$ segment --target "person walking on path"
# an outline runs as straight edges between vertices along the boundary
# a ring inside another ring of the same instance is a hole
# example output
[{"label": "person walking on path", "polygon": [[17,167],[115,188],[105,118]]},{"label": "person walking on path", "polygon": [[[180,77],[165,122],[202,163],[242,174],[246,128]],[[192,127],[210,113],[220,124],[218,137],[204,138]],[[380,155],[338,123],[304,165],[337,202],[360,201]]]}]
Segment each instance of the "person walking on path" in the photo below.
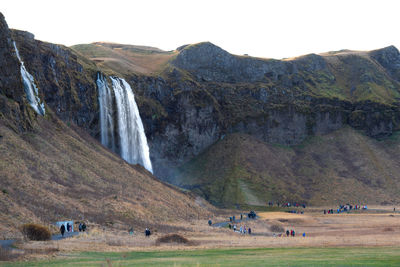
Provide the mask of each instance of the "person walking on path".
[{"label": "person walking on path", "polygon": [[60,231],[63,238],[64,236],[64,234],[66,229],[64,224],[62,224],[60,228]]},{"label": "person walking on path", "polygon": [[146,228],[145,232],[145,236],[148,237],[151,235],[150,229],[148,228]]}]

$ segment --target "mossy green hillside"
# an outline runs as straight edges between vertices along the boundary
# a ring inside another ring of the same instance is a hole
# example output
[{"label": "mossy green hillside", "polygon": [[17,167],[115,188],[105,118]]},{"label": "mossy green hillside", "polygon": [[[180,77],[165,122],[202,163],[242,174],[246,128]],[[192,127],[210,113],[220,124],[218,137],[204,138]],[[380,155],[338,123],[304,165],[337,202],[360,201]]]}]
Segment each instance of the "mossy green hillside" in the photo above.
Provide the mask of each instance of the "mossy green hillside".
[{"label": "mossy green hillside", "polygon": [[267,144],[250,136],[241,134],[232,134],[219,141],[201,154],[178,169],[174,182],[181,186],[189,188],[203,196],[213,204],[226,207],[234,207],[238,205],[255,205],[264,204],[270,201],[277,201],[304,202],[315,205],[339,203],[396,203],[400,201],[397,193],[400,187],[400,182],[395,174],[400,171],[397,160],[400,156],[399,152],[400,142],[397,134],[391,138],[379,141],[370,138],[350,128],[345,128],[327,135],[309,137],[302,144],[290,147]]}]

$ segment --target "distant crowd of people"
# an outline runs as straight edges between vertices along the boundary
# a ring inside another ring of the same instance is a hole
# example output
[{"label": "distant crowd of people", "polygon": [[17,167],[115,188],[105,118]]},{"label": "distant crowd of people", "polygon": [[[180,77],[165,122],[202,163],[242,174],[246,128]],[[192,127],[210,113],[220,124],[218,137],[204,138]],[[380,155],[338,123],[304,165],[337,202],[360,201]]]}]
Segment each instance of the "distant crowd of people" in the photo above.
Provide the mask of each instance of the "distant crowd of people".
[{"label": "distant crowd of people", "polygon": [[324,209],[323,213],[326,214],[331,214],[336,213],[338,214],[344,212],[348,212],[352,210],[366,210],[368,209],[367,205],[363,205],[363,206],[357,204],[357,205],[346,204],[344,205],[339,205],[339,207],[335,209],[327,209],[329,210]]},{"label": "distant crowd of people", "polygon": [[[255,211],[250,211],[250,212],[246,214],[245,212],[245,214],[241,213],[240,216],[240,221],[242,221],[244,217],[247,217],[249,219],[255,219],[257,217],[257,213],[256,215]],[[236,222],[236,216],[234,215],[232,216],[230,216],[229,219],[231,223]]]},{"label": "distant crowd of people", "polygon": [[[65,234],[67,232],[73,232],[73,230],[72,225],[68,222],[66,225],[62,224],[61,224],[60,228],[60,232],[62,236],[63,238]],[[79,232],[86,231],[87,227],[85,223],[83,222],[84,223],[79,223],[79,227],[78,225]]]},{"label": "distant crowd of people", "polygon": [[238,228],[236,224],[232,224],[230,223],[228,224],[228,228],[233,230],[235,232],[242,234],[247,234],[251,235],[252,233],[252,229],[250,227],[246,227],[246,225],[242,225]]},{"label": "distant crowd of people", "polygon": [[[291,202],[285,202],[281,203],[279,202],[275,202],[275,205],[278,207],[301,207],[306,208],[306,204],[305,203]],[[268,206],[272,207],[274,206],[274,202],[273,201],[269,201],[268,204]]]}]

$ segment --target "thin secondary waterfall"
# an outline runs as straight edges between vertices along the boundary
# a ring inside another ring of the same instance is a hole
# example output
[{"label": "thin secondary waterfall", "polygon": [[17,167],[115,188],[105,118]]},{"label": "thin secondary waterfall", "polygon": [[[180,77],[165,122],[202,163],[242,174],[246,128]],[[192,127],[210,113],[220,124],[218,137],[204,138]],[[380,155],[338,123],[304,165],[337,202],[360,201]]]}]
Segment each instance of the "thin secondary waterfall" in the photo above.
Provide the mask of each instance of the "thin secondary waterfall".
[{"label": "thin secondary waterfall", "polygon": [[[130,86],[124,79],[116,77],[110,77],[112,84],[112,88],[115,96],[115,100],[118,129],[119,153],[123,159],[132,164],[140,164],[153,173],[149,152],[149,149],[143,125],[135,99],[133,92]],[[107,83],[107,79],[99,74],[96,81],[99,89],[100,116],[101,132],[101,140],[103,145],[115,150],[115,146],[113,115],[113,104],[112,93]]]},{"label": "thin secondary waterfall", "polygon": [[102,76],[99,72],[96,81],[98,87],[99,93],[100,115],[101,140],[101,143],[105,146],[111,149],[116,152],[114,132],[113,113],[112,100],[111,91],[109,87],[105,76]]},{"label": "thin secondary waterfall", "polygon": [[17,57],[21,65],[20,69],[25,91],[28,101],[31,106],[38,114],[43,115],[45,114],[45,109],[44,104],[40,99],[38,95],[38,89],[36,85],[35,84],[33,76],[27,71],[21,58],[15,42],[13,42]]}]

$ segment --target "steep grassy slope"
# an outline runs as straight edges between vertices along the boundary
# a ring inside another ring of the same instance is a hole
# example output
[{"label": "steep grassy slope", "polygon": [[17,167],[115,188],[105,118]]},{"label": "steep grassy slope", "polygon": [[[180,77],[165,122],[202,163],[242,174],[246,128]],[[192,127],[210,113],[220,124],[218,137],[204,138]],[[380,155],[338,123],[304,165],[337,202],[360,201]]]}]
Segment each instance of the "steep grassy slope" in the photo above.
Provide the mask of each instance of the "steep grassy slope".
[{"label": "steep grassy slope", "polygon": [[68,127],[53,115],[50,109],[46,118],[38,117],[33,131],[19,134],[10,128],[8,119],[0,115],[0,237],[8,237],[14,235],[18,224],[34,221],[45,223],[49,223],[65,219],[84,220],[105,225],[125,228],[129,225],[151,225],[157,228],[171,220],[204,217],[208,215],[207,205],[194,198],[160,182],[143,168],[139,166],[131,166],[108,150],[82,130],[75,126]]},{"label": "steep grassy slope", "polygon": [[163,51],[157,48],[142,46],[126,45],[110,43],[98,42],[97,43],[87,44],[81,44],[72,46],[72,48],[88,58],[94,61],[99,67],[104,68],[104,67],[109,68],[123,75],[129,75],[134,73],[147,74],[152,74],[161,70],[168,60],[176,54],[175,52],[169,52]]},{"label": "steep grassy slope", "polygon": [[297,201],[311,203],[315,205],[321,204],[356,203],[399,203],[400,177],[400,137],[398,133],[386,140],[380,141],[370,138],[350,128],[345,128],[327,135],[311,137],[300,145],[289,147],[268,144],[260,141],[249,135],[239,134],[228,135],[197,157],[180,168],[175,177],[175,183],[199,193],[214,204],[231,207],[237,204],[262,205],[269,200],[278,201]]}]

